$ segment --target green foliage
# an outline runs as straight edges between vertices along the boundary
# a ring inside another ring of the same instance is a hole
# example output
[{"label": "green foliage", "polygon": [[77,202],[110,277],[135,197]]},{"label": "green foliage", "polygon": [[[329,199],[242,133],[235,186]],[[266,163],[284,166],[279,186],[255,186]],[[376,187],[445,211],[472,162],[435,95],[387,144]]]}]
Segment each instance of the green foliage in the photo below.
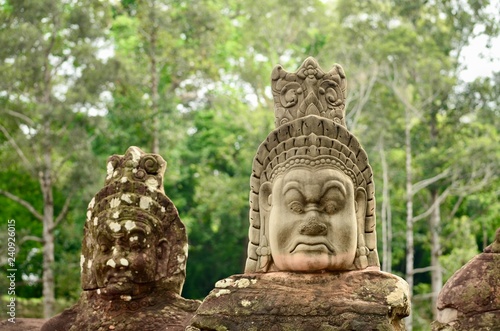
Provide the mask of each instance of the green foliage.
[{"label": "green foliage", "polygon": [[[430,178],[448,169],[450,174],[414,195],[414,217],[428,211],[433,193],[448,194],[440,204],[442,257],[445,280],[461,265],[492,241],[494,230],[500,226],[499,175],[500,73],[467,84],[458,81],[460,50],[475,33],[496,34],[500,26],[498,18],[484,11],[488,1],[479,0],[435,2],[398,0],[384,1],[246,1],[213,1],[124,0],[109,7],[109,2],[88,0],[75,2],[45,0],[41,1],[4,1],[0,6],[0,116],[0,156],[2,160],[0,188],[22,197],[40,212],[43,207],[37,172],[47,168],[40,157],[48,151],[53,165],[62,165],[52,169],[55,214],[61,211],[68,193],[75,191],[66,219],[55,231],[56,296],[75,301],[79,291],[79,251],[86,206],[105,176],[105,159],[112,154],[123,154],[131,144],[152,152],[154,137],[160,138],[159,153],[169,162],[164,185],[168,196],[174,201],[188,230],[190,248],[184,297],[203,298],[217,280],[243,271],[248,227],[248,193],[252,159],[258,145],[273,127],[273,101],[269,92],[271,69],[278,63],[292,71],[308,56],[315,56],[325,69],[338,61],[347,72],[348,88],[347,123],[367,151],[374,170],[379,218],[382,195],[380,148],[384,148],[390,178],[389,189],[392,218],[392,272],[405,275],[406,178],[405,167],[405,111],[410,110],[413,183]],[[18,246],[24,279],[18,279],[21,296],[39,297],[41,293],[42,244],[27,240]],[[19,236],[42,234],[42,224],[20,205],[0,195],[2,219],[16,218]],[[429,273],[416,275],[414,328],[425,330],[433,309],[426,297],[431,290]],[[430,266],[430,229],[426,217],[415,223],[415,267]],[[26,167],[12,144],[12,139],[36,168]],[[378,222],[379,248],[382,239]]]},{"label": "green foliage", "polygon": [[[43,318],[43,302],[41,298],[28,298],[16,297],[16,318]],[[70,301],[63,298],[57,298],[55,308],[56,313],[59,313],[73,304],[72,300]],[[0,305],[5,306],[10,298],[10,297],[3,295],[0,298]]]}]

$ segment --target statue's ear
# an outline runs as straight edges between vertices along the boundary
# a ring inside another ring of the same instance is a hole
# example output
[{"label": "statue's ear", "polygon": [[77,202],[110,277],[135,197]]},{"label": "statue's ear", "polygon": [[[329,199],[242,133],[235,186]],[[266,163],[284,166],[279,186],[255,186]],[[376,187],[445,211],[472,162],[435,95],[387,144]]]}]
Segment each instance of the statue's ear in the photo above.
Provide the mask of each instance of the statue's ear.
[{"label": "statue's ear", "polygon": [[167,239],[163,238],[159,240],[159,241],[156,248],[157,266],[157,270],[156,279],[158,279],[166,277],[168,273],[168,264],[169,260],[170,250]]},{"label": "statue's ear", "polygon": [[364,233],[364,229],[366,213],[367,205],[367,195],[365,189],[361,187],[356,188],[355,197],[355,203],[356,217],[359,231],[362,231],[359,233]]},{"label": "statue's ear", "polygon": [[261,186],[259,190],[259,209],[264,212],[270,212],[272,204],[272,186],[271,182],[264,182]]}]

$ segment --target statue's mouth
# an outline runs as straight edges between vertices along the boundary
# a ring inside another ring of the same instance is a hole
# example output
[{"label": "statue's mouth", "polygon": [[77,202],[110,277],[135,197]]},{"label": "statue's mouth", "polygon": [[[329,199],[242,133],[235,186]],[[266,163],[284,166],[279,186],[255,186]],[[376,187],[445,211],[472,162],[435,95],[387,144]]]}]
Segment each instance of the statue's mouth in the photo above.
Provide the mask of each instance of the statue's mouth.
[{"label": "statue's mouth", "polygon": [[334,250],[331,244],[324,242],[315,242],[311,243],[301,242],[297,242],[293,247],[290,253],[296,253],[303,252],[308,253],[306,252],[315,253],[321,253],[334,254]]},{"label": "statue's mouth", "polygon": [[130,282],[130,278],[128,276],[122,275],[112,275],[106,279],[105,284],[106,285],[114,284],[118,285],[122,285],[127,283]]}]

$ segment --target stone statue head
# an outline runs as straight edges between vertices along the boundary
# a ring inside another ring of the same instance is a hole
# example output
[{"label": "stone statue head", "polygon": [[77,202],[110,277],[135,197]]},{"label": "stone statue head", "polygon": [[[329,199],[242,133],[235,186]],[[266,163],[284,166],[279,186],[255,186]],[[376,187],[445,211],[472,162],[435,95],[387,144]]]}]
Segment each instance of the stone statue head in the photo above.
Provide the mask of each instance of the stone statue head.
[{"label": "stone statue head", "polygon": [[167,163],[158,155],[145,153],[136,147],[130,147],[124,156],[116,155],[109,157],[107,165],[107,175],[104,188],[97,193],[88,206],[82,246],[81,267],[81,281],[83,290],[95,290],[103,296],[116,297],[126,301],[145,296],[154,290],[169,291],[180,294],[185,278],[185,266],[187,258],[187,239],[185,229],[172,202],[165,194],[163,188],[163,176]]},{"label": "stone statue head", "polygon": [[347,270],[364,269],[370,266],[379,266],[376,248],[374,186],[372,171],[366,154],[355,137],[346,129],[344,115],[346,87],[345,75],[340,65],[336,65],[326,74],[313,58],[308,58],[295,73],[288,73],[279,65],[272,72],[272,88],[275,102],[276,128],[260,146],[254,159],[251,180],[250,205],[250,222],[248,255],[245,272]]}]

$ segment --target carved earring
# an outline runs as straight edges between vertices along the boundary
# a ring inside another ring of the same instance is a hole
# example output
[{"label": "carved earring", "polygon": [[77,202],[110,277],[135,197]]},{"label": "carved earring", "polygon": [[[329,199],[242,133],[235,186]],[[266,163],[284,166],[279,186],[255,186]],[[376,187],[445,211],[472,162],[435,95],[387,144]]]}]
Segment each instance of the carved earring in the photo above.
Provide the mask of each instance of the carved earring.
[{"label": "carved earring", "polygon": [[267,239],[265,235],[261,236],[261,241],[256,251],[258,258],[258,269],[260,270],[267,271],[268,266],[270,262],[270,258],[271,254],[270,249],[267,243]]},{"label": "carved earring", "polygon": [[365,246],[361,246],[356,249],[355,263],[355,267],[358,269],[365,269],[368,265],[368,261],[367,257],[369,254],[369,248]]}]

